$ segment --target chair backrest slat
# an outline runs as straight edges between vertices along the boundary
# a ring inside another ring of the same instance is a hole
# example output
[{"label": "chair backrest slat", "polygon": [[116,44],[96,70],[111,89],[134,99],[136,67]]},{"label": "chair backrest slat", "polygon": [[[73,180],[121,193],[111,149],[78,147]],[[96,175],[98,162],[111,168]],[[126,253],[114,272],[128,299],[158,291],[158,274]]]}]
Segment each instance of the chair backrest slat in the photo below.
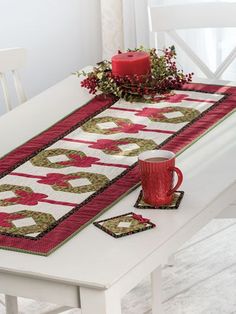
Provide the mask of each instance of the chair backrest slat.
[{"label": "chair backrest slat", "polygon": [[199,3],[178,5],[154,6],[149,8],[150,12],[151,22],[151,31],[166,31],[171,30],[201,28],[215,28],[232,27],[236,27],[236,20],[235,16],[236,8],[236,3],[222,2],[214,2],[210,3]]},{"label": "chair backrest slat", "polygon": [[5,74],[1,73],[0,74],[0,81],[2,88],[3,92],[3,96],[6,106],[6,110],[9,111],[12,109],[11,100],[10,101],[9,91],[6,78]]},{"label": "chair backrest slat", "polygon": [[18,71],[16,70],[12,70],[13,77],[16,91],[17,97],[20,104],[26,101],[27,99],[21,82]]},{"label": "chair backrest slat", "polygon": [[167,33],[184,52],[198,67],[205,76],[211,79],[219,79],[230,65],[236,59],[236,48],[233,49],[222,63],[218,67],[215,72],[211,71],[207,64],[205,64],[191,48],[179,35],[176,31],[190,29],[219,28],[236,28],[236,20],[235,16],[236,10],[236,3],[224,1],[225,2],[215,2],[174,5],[169,5],[149,6],[149,10],[150,28],[152,32],[163,34],[163,32]]}]

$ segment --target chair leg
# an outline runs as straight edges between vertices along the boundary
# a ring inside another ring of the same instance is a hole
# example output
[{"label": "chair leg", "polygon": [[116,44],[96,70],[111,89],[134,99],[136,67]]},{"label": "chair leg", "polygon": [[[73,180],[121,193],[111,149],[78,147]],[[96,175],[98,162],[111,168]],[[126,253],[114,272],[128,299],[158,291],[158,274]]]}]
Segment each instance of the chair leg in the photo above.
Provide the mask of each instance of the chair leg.
[{"label": "chair leg", "polygon": [[175,265],[175,254],[171,254],[173,255],[169,256],[167,263],[167,266],[172,267]]},{"label": "chair leg", "polygon": [[162,297],[162,286],[161,267],[159,267],[151,273],[152,292],[152,314],[163,314]]},{"label": "chair leg", "polygon": [[6,314],[18,314],[18,310],[17,297],[8,295],[5,295],[5,300]]}]

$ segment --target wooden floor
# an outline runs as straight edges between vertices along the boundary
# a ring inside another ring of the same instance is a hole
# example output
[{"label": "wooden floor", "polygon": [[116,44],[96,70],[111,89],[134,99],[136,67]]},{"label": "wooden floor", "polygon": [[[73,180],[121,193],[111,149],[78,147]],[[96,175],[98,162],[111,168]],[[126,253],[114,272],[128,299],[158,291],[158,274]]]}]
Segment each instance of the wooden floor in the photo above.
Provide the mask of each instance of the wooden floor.
[{"label": "wooden floor", "polygon": [[[166,267],[163,271],[163,296],[165,313],[170,314],[231,314],[236,313],[236,219],[221,219],[213,221],[202,230],[179,250],[176,256],[176,263],[174,267]],[[128,294],[122,301],[123,314],[151,314],[150,303],[151,295],[149,278],[145,278],[142,283]],[[53,310],[56,306],[20,298],[19,301],[20,313],[29,314],[39,314],[45,312],[49,314],[58,313]],[[71,314],[75,314],[79,312],[78,310],[70,310],[63,313]],[[5,314],[3,305],[0,302],[0,314]],[[0,300],[3,300],[2,295]]]}]

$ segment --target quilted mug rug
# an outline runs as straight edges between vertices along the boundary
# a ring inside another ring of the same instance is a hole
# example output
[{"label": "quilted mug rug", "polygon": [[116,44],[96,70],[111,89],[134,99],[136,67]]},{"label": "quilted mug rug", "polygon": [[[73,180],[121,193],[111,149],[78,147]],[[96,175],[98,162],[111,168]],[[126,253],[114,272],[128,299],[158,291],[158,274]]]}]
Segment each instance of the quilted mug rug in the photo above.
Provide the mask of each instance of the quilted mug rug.
[{"label": "quilted mug rug", "polygon": [[137,164],[137,156],[143,151],[161,148],[178,153],[198,139],[206,132],[233,112],[236,107],[236,88],[205,85],[199,84],[188,84],[181,90],[176,91],[174,95],[165,98],[153,104],[145,103],[131,103],[103,96],[96,97],[91,101],[28,142],[16,149],[0,160],[0,248],[42,255],[48,255],[79,231],[93,221],[113,204],[118,199],[139,184],[139,172]]}]

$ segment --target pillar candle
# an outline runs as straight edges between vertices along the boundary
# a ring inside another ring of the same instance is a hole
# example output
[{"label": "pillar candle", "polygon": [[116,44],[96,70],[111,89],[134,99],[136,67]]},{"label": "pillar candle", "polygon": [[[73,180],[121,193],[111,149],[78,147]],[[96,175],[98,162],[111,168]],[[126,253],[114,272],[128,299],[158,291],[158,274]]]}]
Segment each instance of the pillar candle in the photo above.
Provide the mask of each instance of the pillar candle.
[{"label": "pillar candle", "polygon": [[150,57],[148,53],[140,51],[135,51],[133,52],[120,53],[112,57],[112,74],[116,76],[135,75],[135,74],[140,75],[145,75],[149,73],[151,69]]}]

